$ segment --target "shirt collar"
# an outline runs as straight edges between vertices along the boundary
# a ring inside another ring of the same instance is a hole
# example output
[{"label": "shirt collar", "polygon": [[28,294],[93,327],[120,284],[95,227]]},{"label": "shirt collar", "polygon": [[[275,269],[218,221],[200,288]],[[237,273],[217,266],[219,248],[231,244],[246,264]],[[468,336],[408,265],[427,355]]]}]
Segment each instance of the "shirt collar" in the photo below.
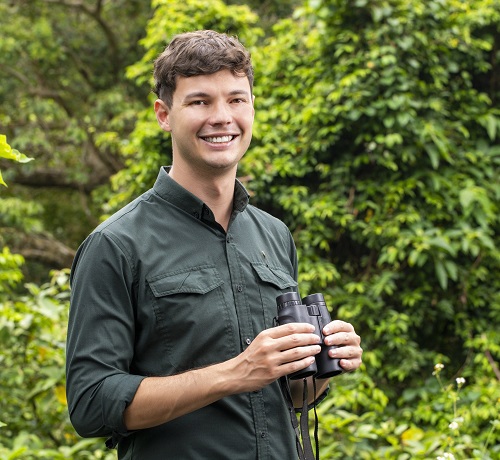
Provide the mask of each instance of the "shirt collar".
[{"label": "shirt collar", "polygon": [[[169,176],[168,173],[171,167],[162,167],[159,172],[157,179],[152,189],[161,197],[170,203],[188,213],[198,219],[209,220],[214,220],[213,212],[210,209],[203,201],[180,185]],[[233,214],[244,211],[249,202],[249,195],[242,183],[236,179],[233,203]]]}]

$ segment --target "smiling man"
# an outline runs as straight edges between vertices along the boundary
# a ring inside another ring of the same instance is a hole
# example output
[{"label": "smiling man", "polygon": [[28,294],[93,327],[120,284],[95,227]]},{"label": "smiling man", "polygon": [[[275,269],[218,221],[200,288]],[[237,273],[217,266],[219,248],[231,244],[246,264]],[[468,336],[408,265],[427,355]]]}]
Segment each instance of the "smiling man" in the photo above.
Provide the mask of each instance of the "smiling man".
[{"label": "smiling man", "polygon": [[[176,36],[155,62],[155,112],[160,127],[172,136],[172,166],[161,168],[154,187],[100,225],[79,248],[72,269],[72,293],[67,350],[67,393],[71,421],[82,436],[109,436],[108,445],[118,447],[118,459],[142,459],[286,460],[297,458],[295,436],[278,379],[311,365],[321,348],[313,326],[301,322],[274,327],[277,295],[297,290],[297,256],[291,235],[285,224],[251,205],[245,189],[236,178],[237,164],[250,145],[254,115],[253,72],[249,53],[236,38],[210,31],[199,31]],[[355,370],[361,363],[360,339],[351,325],[337,319],[324,327],[325,345],[343,345],[331,352],[345,370]],[[318,382],[318,396],[311,399],[319,402],[328,387],[328,380]]]}]

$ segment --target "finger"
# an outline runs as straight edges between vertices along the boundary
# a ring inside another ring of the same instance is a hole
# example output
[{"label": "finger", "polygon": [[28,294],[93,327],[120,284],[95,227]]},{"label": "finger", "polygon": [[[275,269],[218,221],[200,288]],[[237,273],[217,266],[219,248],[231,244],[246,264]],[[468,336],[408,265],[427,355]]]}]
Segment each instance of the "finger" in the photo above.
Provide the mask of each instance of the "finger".
[{"label": "finger", "polygon": [[312,345],[319,345],[321,343],[321,339],[318,335],[309,333],[298,333],[274,339],[277,349],[283,352],[287,350],[297,348],[301,348]]},{"label": "finger", "polygon": [[363,351],[361,347],[357,346],[344,346],[336,348],[329,349],[328,354],[331,358],[344,359],[352,360],[355,359],[360,359]]},{"label": "finger", "polygon": [[345,359],[341,359],[339,362],[340,366],[346,371],[353,371],[357,369],[361,366],[362,361],[361,358],[357,359],[349,360]]},{"label": "finger", "polygon": [[328,335],[340,332],[354,332],[354,328],[351,324],[341,320],[334,320],[329,323],[323,328],[323,334]]},{"label": "finger", "polygon": [[300,360],[293,361],[291,362],[285,363],[279,367],[279,372],[280,376],[289,375],[306,368],[315,362],[315,357],[307,357]]},{"label": "finger", "polygon": [[324,343],[328,346],[336,345],[337,346],[348,346],[346,345],[359,346],[362,339],[353,331],[351,332],[340,332],[329,335],[324,339]]},{"label": "finger", "polygon": [[278,338],[283,337],[294,334],[306,333],[310,333],[315,331],[315,327],[311,324],[307,323],[289,323],[265,330],[262,332],[268,334],[272,338]]},{"label": "finger", "polygon": [[281,365],[295,361],[301,360],[305,358],[312,357],[316,355],[321,352],[321,347],[318,345],[311,345],[307,346],[302,346],[286,350],[280,353],[279,358]]}]

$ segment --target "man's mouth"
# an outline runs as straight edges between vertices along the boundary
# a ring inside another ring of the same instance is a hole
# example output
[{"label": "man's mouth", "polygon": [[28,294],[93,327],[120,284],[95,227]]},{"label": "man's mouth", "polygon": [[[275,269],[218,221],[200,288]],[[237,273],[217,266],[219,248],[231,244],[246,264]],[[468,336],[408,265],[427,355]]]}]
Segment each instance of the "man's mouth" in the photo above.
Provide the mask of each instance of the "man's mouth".
[{"label": "man's mouth", "polygon": [[207,142],[214,143],[225,143],[229,142],[235,138],[237,136],[233,135],[225,135],[227,136],[207,137],[203,137],[201,138]]}]

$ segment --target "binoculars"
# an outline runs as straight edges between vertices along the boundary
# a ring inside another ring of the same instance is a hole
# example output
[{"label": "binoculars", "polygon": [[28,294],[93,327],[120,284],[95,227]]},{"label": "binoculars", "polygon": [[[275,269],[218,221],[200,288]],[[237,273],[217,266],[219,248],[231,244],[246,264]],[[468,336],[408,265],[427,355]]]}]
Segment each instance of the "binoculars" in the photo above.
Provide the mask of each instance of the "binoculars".
[{"label": "binoculars", "polygon": [[299,295],[295,292],[288,292],[276,297],[278,311],[277,322],[280,325],[298,322],[312,324],[315,328],[315,332],[321,339],[321,352],[315,358],[315,362],[306,368],[289,375],[289,379],[302,379],[312,375],[316,378],[329,378],[337,375],[343,372],[338,359],[334,359],[328,356],[329,349],[337,348],[337,346],[325,346],[324,339],[323,329],[331,320],[330,314],[322,294],[318,293],[309,295],[301,299]]}]

